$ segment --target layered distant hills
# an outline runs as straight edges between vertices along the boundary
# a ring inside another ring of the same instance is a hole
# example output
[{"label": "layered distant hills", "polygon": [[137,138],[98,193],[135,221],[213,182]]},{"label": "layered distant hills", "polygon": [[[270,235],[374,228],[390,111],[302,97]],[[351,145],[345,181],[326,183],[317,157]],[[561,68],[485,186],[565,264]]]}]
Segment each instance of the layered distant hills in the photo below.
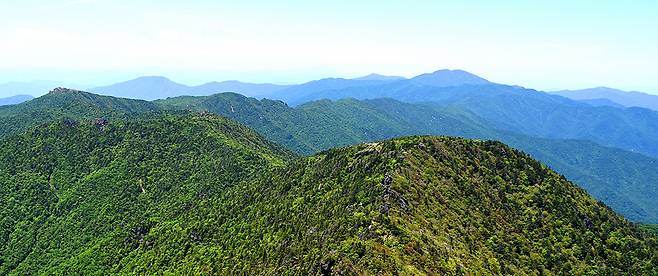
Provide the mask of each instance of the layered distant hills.
[{"label": "layered distant hills", "polygon": [[222,92],[240,92],[247,96],[258,97],[270,94],[288,87],[284,85],[264,84],[257,84],[245,83],[237,81],[212,82],[197,86],[189,86],[176,83],[164,77],[150,76],[152,77],[142,77],[132,80],[107,86],[92,88],[91,91],[101,94],[127,98],[150,100],[161,99],[183,95],[196,96],[204,96]]},{"label": "layered distant hills", "polygon": [[359,78],[354,78],[354,80],[379,81],[389,81],[402,80],[406,78],[399,76],[389,76],[373,73]]},{"label": "layered distant hills", "polygon": [[[365,76],[351,79],[335,78],[328,78],[295,85],[261,84],[242,82],[234,80],[217,82],[210,82],[196,86],[191,86],[177,83],[165,77],[157,76],[146,76],[123,82],[104,86],[94,87],[67,84],[55,81],[13,82],[0,84],[0,97],[7,97],[19,95],[39,96],[56,87],[67,87],[81,89],[105,95],[135,99],[152,100],[181,96],[206,96],[223,92],[235,92],[251,97],[277,99],[284,100],[291,105],[295,105],[314,100],[323,99],[337,99],[353,96],[345,91],[339,91],[347,88],[376,86],[382,84],[401,83],[414,84],[429,87],[483,86],[495,84],[483,78],[462,70],[452,70],[444,69],[431,73],[422,74],[409,79],[399,76],[388,76],[373,73]],[[642,107],[658,111],[658,95],[632,91],[626,91],[604,87],[597,87],[588,89],[574,90],[548,91],[548,93],[568,98],[595,106],[608,106],[620,108],[629,107]],[[374,95],[362,94],[356,96],[369,98],[373,97],[378,98],[383,95]]]},{"label": "layered distant hills", "polygon": [[[658,95],[654,95],[640,92],[630,91],[624,91],[616,89],[604,87],[599,87],[595,88],[578,90],[566,90],[551,92],[550,93],[576,100],[591,102],[597,102],[601,105],[632,107],[642,107],[654,110],[658,110]],[[608,101],[610,104],[603,104],[603,101]]]},{"label": "layered distant hills", "polygon": [[20,103],[33,99],[34,97],[30,95],[15,95],[17,96],[13,96],[5,98],[0,98],[0,106],[7,105],[12,105]]},{"label": "layered distant hills", "polygon": [[[376,75],[353,79],[331,78],[318,80],[298,85],[287,86],[264,84],[250,84],[231,82],[211,83],[194,87],[178,84],[161,77],[146,77],[110,86],[97,88],[92,90],[102,94],[132,98],[159,99],[183,95],[208,95],[228,91],[254,97],[282,100],[292,106],[323,99],[335,100],[348,98],[363,99],[389,98],[408,103],[430,103],[442,106],[450,106],[470,112],[488,121],[494,128],[501,129],[533,136],[549,138],[590,140],[599,144],[644,154],[653,157],[658,157],[658,128],[656,124],[658,117],[654,111],[636,108],[623,108],[634,104],[611,97],[573,100],[522,87],[497,84],[467,72],[459,70],[440,70],[433,73],[425,74],[409,79]],[[636,100],[640,102],[651,103],[647,100]],[[645,95],[650,98],[655,96]]]}]

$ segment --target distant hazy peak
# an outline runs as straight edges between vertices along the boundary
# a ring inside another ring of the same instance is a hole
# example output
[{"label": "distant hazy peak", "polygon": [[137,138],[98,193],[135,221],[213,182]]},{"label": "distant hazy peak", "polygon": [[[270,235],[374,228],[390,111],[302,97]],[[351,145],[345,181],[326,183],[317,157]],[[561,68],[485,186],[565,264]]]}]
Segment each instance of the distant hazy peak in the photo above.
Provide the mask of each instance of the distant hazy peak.
[{"label": "distant hazy peak", "polygon": [[355,80],[370,80],[389,81],[401,80],[406,79],[406,78],[399,76],[390,76],[373,73],[370,74],[362,77],[352,79]]},{"label": "distant hazy peak", "polygon": [[225,81],[213,81],[205,83],[204,83],[205,85],[214,84],[243,84],[245,83],[237,80],[227,80]]},{"label": "distant hazy peak", "polygon": [[602,86],[598,86],[600,87],[595,87],[577,90],[562,90],[551,92],[548,93],[591,93],[595,92],[602,93],[600,92],[617,93],[626,93],[630,91],[625,91],[613,88]]},{"label": "distant hazy peak", "polygon": [[616,91],[623,91],[618,89],[617,89],[604,86],[598,86],[600,87],[590,88],[593,89],[601,90]]},{"label": "distant hazy peak", "polygon": [[141,76],[143,77],[139,77],[132,80],[127,81],[127,82],[134,81],[145,81],[161,83],[175,83],[175,82],[168,78],[163,76]]},{"label": "distant hazy peak", "polygon": [[460,70],[455,70],[443,69],[430,73],[422,74],[411,79],[413,81],[420,84],[443,87],[453,86],[468,85],[475,85],[492,84],[488,80],[466,71]]}]

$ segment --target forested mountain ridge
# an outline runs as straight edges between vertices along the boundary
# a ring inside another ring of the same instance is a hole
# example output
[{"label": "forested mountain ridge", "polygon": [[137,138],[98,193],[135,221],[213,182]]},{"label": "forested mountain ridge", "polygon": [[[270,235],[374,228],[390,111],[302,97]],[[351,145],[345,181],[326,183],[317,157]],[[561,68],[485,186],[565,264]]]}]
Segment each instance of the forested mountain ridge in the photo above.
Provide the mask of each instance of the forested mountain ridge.
[{"label": "forested mountain ridge", "polygon": [[[257,97],[282,100],[293,106],[325,99],[336,100],[348,98],[363,99],[389,98],[408,103],[429,102],[444,106],[454,106],[462,110],[468,110],[497,128],[534,137],[589,140],[601,145],[618,148],[658,158],[658,112],[639,108],[612,108],[616,105],[598,98],[587,102],[573,100],[543,92],[512,85],[497,84],[463,70],[439,70],[433,73],[423,74],[409,79],[399,78],[370,78],[360,79],[326,78],[297,85],[283,86],[240,83],[233,86],[230,82],[210,83],[196,88],[174,83],[162,77],[146,77],[112,86],[112,92],[97,90],[107,94],[135,98],[137,94],[151,93],[146,99],[159,99],[183,95],[206,95],[229,91]],[[623,98],[627,96],[633,98],[633,102],[641,101],[629,93],[619,92]],[[195,90],[203,87],[202,92]]]},{"label": "forested mountain ridge", "polygon": [[410,135],[445,135],[498,140],[525,151],[558,171],[631,220],[651,223],[658,222],[658,207],[654,199],[658,194],[658,187],[654,184],[658,176],[658,161],[639,154],[601,146],[588,141],[574,140],[545,139],[516,134],[512,132],[491,129],[488,122],[469,112],[459,108],[419,104],[404,103],[389,99],[360,100],[316,101],[292,108],[280,101],[258,100],[233,93],[223,93],[205,97],[179,97],[154,102],[165,109],[213,112],[238,121],[256,130],[267,138],[302,154],[310,154],[333,147]]},{"label": "forested mountain ridge", "polygon": [[605,147],[586,141],[549,139],[543,139],[492,129],[489,123],[469,111],[453,106],[438,106],[430,104],[410,104],[388,99],[362,100],[316,101],[292,108],[280,101],[258,100],[233,93],[225,93],[204,97],[182,97],[150,102],[102,96],[75,90],[60,89],[35,100],[14,106],[0,108],[0,126],[11,126],[0,130],[0,137],[25,131],[31,127],[47,124],[54,119],[110,120],[140,116],[149,117],[152,110],[192,110],[196,112],[212,112],[238,121],[254,129],[270,140],[301,154],[311,154],[335,147],[411,135],[445,135],[498,140],[525,151],[555,169],[628,218],[637,222],[658,223],[658,210],[655,199],[658,193],[655,181],[658,177],[658,162],[654,159],[624,151]]},{"label": "forested mountain ridge", "polygon": [[443,87],[420,84],[407,80],[375,85],[329,89],[309,94],[300,94],[294,97],[284,95],[281,99],[294,105],[325,99],[337,100],[347,98],[366,99],[389,98],[408,103],[431,103],[445,107],[453,107],[470,112],[485,120],[493,127],[531,136],[548,138],[589,140],[602,145],[624,149],[658,158],[658,112],[647,109],[634,107],[623,109],[607,106],[596,106],[543,92],[516,86],[493,84],[474,84]]},{"label": "forested mountain ridge", "polygon": [[2,131],[1,136],[24,131],[32,127],[48,123],[51,119],[62,118],[87,119],[86,120],[128,118],[143,114],[148,117],[151,110],[193,110],[197,112],[213,112],[236,120],[254,129],[267,138],[299,153],[310,154],[334,147],[411,135],[446,135],[499,140],[530,153],[585,188],[598,199],[602,200],[633,221],[653,223],[658,222],[658,211],[653,200],[658,192],[653,184],[658,175],[658,165],[655,160],[627,152],[603,147],[584,141],[573,141],[549,139],[540,139],[492,129],[479,117],[461,108],[403,103],[388,99],[364,100],[317,101],[293,108],[280,101],[258,100],[233,93],[225,93],[204,97],[182,97],[152,102],[106,97],[80,91],[63,89],[26,103],[10,107],[0,108],[0,125],[12,126]]},{"label": "forested mountain ridge", "polygon": [[64,88],[56,88],[45,95],[40,97],[20,104],[8,106],[0,106],[0,137],[9,135],[23,131],[38,125],[48,123],[53,120],[67,117],[80,119],[111,118],[119,117],[130,114],[156,111],[160,109],[154,104],[150,102],[139,100],[134,100],[97,95],[87,92]]},{"label": "forested mountain ridge", "polygon": [[453,138],[411,137],[335,149],[292,161],[290,153],[260,138],[256,133],[232,121],[210,114],[167,115],[162,113],[137,120],[81,121],[63,120],[0,140],[0,180],[2,187],[2,233],[0,272],[4,274],[153,274],[334,274],[379,273],[402,274],[516,273],[605,274],[654,274],[658,263],[656,238],[630,223],[545,166],[500,143]]},{"label": "forested mountain ridge", "polygon": [[[155,232],[158,227],[169,230],[171,225],[186,225],[186,229],[196,224],[190,216],[199,215],[196,205],[205,202],[207,197],[218,194],[247,177],[253,177],[274,166],[281,166],[293,155],[261,138],[254,132],[236,123],[214,115],[159,115],[152,119],[99,121],[95,120],[78,121],[67,119],[39,127],[20,135],[0,140],[0,180],[2,204],[0,209],[2,228],[0,252],[0,274],[95,274],[122,266],[116,256],[125,257],[142,242],[147,228]],[[88,251],[101,250],[94,263],[79,263],[78,259],[87,257]]]},{"label": "forested mountain ridge", "polygon": [[[432,107],[420,105],[405,104],[391,99],[381,99],[362,101],[349,99],[337,101],[319,101],[292,108],[283,102],[265,99],[258,100],[233,93],[222,93],[204,97],[178,97],[153,102],[166,110],[190,110],[200,112],[212,112],[238,121],[255,129],[266,137],[302,154],[311,154],[335,147],[408,135],[429,134],[437,134],[457,136],[474,136],[490,134],[490,130],[476,117],[468,113],[449,109],[438,110]],[[428,132],[428,129],[435,130],[434,133]]]}]

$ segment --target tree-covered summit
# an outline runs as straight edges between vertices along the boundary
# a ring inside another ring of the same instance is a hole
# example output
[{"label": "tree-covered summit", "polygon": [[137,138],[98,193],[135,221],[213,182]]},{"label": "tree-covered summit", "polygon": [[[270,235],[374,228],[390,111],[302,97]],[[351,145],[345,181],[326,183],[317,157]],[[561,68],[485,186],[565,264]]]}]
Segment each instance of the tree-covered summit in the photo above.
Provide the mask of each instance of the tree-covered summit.
[{"label": "tree-covered summit", "polygon": [[30,128],[38,125],[47,124],[54,120],[65,118],[85,119],[100,118],[116,118],[123,117],[127,114],[131,114],[155,111],[160,110],[157,106],[150,102],[139,100],[133,100],[99,95],[77,90],[65,88],[56,88],[45,95],[29,101],[14,105],[4,106],[0,106],[0,137],[6,136],[28,130]]}]

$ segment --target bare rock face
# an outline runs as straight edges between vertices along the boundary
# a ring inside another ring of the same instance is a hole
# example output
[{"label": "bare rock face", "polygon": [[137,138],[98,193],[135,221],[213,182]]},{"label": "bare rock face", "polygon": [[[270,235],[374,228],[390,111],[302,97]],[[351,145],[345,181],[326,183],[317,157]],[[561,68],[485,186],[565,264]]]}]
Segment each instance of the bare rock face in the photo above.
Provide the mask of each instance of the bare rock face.
[{"label": "bare rock face", "polygon": [[102,126],[106,126],[110,123],[109,122],[107,119],[103,118],[98,118],[94,120],[94,124],[97,126],[102,127]]},{"label": "bare rock face", "polygon": [[50,91],[49,93],[54,94],[65,94],[67,93],[82,92],[78,90],[61,87],[57,87]]},{"label": "bare rock face", "polygon": [[76,120],[69,118],[65,118],[67,119],[64,119],[63,123],[68,127],[75,127],[79,124],[78,123]]},{"label": "bare rock face", "polygon": [[392,181],[393,181],[392,177],[388,174],[386,174],[384,178],[381,183],[381,184],[384,188],[384,193],[382,197],[384,203],[380,207],[380,212],[383,214],[388,214],[389,211],[391,206],[390,205],[390,199],[392,192],[391,193]]}]

